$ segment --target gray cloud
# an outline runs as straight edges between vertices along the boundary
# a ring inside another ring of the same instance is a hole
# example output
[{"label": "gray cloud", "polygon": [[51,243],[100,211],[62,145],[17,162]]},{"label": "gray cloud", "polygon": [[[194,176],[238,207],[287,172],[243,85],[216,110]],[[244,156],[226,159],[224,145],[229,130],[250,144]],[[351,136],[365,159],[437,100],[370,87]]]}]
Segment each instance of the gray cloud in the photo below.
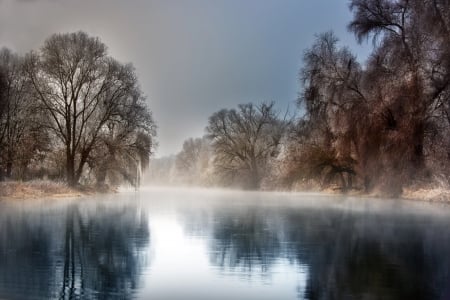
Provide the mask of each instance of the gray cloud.
[{"label": "gray cloud", "polygon": [[38,0],[0,0],[0,46],[6,46],[20,52],[38,48],[49,35],[56,32],[68,32],[82,30],[99,37],[108,45],[111,55],[124,62],[133,62],[140,77],[140,81],[159,126],[159,155],[176,153],[187,136],[201,136],[209,115],[220,108],[234,106],[239,103],[274,100],[280,109],[284,109],[296,99],[298,87],[297,76],[303,50],[313,42],[314,34],[332,29],[340,36],[343,43],[348,44],[362,57],[367,56],[367,48],[356,45],[352,36],[346,32],[345,26],[351,17],[345,1],[318,0],[313,1],[299,0],[157,0],[153,1],[87,0],[70,1]]}]

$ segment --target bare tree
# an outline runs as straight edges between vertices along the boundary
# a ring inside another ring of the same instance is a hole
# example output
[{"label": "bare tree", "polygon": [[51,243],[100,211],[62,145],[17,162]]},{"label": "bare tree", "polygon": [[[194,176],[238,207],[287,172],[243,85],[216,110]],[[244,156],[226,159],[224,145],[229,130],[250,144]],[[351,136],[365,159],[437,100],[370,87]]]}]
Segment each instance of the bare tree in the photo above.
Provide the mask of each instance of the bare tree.
[{"label": "bare tree", "polygon": [[207,138],[203,137],[204,138],[189,138],[183,142],[182,150],[177,155],[176,162],[176,166],[179,171],[186,173],[193,173],[195,174],[208,167],[209,160],[210,156],[210,147],[209,142]]},{"label": "bare tree", "polygon": [[324,184],[340,180],[343,189],[352,188],[354,181],[367,192],[376,186],[390,195],[397,196],[401,194],[403,186],[422,180],[429,180],[433,171],[449,174],[443,170],[449,166],[450,157],[448,153],[449,133],[448,111],[450,95],[450,82],[449,17],[450,2],[443,0],[426,1],[418,0],[352,0],[349,5],[355,16],[349,26],[360,42],[372,37],[374,50],[363,69],[346,48],[337,48],[337,39],[331,32],[319,35],[313,46],[305,52],[304,65],[300,73],[302,86],[299,104],[305,113],[290,133],[291,140],[284,155],[285,176],[292,178],[317,178]]},{"label": "bare tree", "polygon": [[286,182],[301,178],[314,178],[320,180],[322,185],[327,184],[339,177],[343,191],[352,188],[357,158],[357,153],[355,146],[359,124],[364,117],[366,100],[360,86],[361,68],[356,59],[347,48],[337,48],[338,40],[331,31],[318,36],[315,43],[304,53],[304,66],[300,72],[300,79],[303,86],[303,90],[297,102],[304,112],[304,116],[298,122],[297,126],[290,128],[290,142],[286,148],[285,161],[285,174]]},{"label": "bare tree", "polygon": [[122,107],[120,114],[113,120],[108,121],[105,129],[101,134],[97,143],[89,158],[88,163],[90,167],[96,174],[96,180],[98,185],[103,185],[108,176],[110,182],[115,184],[120,182],[124,179],[135,186],[139,185],[140,175],[148,166],[150,156],[153,152],[155,145],[154,139],[156,134],[156,127],[151,114],[146,107],[144,102],[144,98],[135,98],[132,103]]},{"label": "bare tree", "polygon": [[377,47],[368,65],[367,73],[370,78],[369,88],[373,97],[378,97],[378,111],[386,133],[382,148],[395,155],[390,159],[396,177],[419,179],[429,172],[426,163],[427,154],[443,138],[438,138],[442,132],[448,132],[447,110],[445,108],[449,98],[450,78],[450,52],[448,46],[450,41],[448,15],[450,4],[446,1],[396,0],[352,0],[350,6],[355,15],[349,27],[360,41],[371,36],[377,41]]},{"label": "bare tree", "polygon": [[187,172],[191,173],[195,171],[196,165],[199,158],[201,154],[202,148],[202,138],[189,138],[183,142],[182,151],[177,155],[176,162],[176,167],[181,171]]},{"label": "bare tree", "polygon": [[[0,121],[1,125],[3,123],[4,113],[6,105],[6,96],[5,98],[6,82],[5,71],[1,65],[0,68]],[[0,127],[0,152],[4,152],[4,146],[3,142],[4,138],[4,132],[3,125],[1,129]],[[4,175],[3,172],[2,168],[0,168],[0,180],[3,180]]]},{"label": "bare tree", "polygon": [[5,71],[3,67],[0,67],[0,118],[2,118],[6,104],[5,96],[6,84]]},{"label": "bare tree", "polygon": [[79,181],[91,153],[111,122],[121,122],[121,113],[124,107],[142,98],[133,67],[129,64],[123,65],[107,55],[106,46],[97,38],[91,37],[83,32],[66,34],[56,34],[47,39],[44,45],[38,53],[32,53],[27,56],[27,72],[35,90],[35,94],[41,108],[48,117],[47,127],[62,144],[64,148],[66,159],[66,177],[69,185],[76,185]]},{"label": "bare tree", "polygon": [[203,185],[209,185],[214,183],[213,175],[211,171],[212,169],[212,151],[210,141],[206,136],[201,138],[189,138],[184,141],[181,151],[176,155],[175,164],[175,179],[183,183]]},{"label": "bare tree", "polygon": [[[0,119],[3,120],[3,118],[6,106],[6,85],[7,87],[6,72],[4,66],[0,65]],[[4,136],[4,132],[2,129],[0,136],[0,145],[2,144],[3,136]]]},{"label": "bare tree", "polygon": [[11,178],[13,174],[13,168],[15,168],[15,178],[23,178],[25,169],[38,150],[44,150],[47,142],[45,131],[41,131],[36,121],[41,117],[35,113],[35,105],[30,96],[31,86],[30,81],[24,72],[23,63],[23,58],[13,53],[8,49],[5,48],[0,51],[0,65],[4,72],[5,83],[3,96],[4,98],[4,115],[0,123],[0,134],[2,137],[4,149],[0,155],[0,164],[3,164],[7,178]]},{"label": "bare tree", "polygon": [[223,109],[213,114],[209,119],[209,123],[206,129],[208,137],[212,139],[212,147],[214,155],[214,164],[218,171],[224,175],[232,178],[238,174],[242,176],[241,178],[248,181],[248,187],[253,188],[259,188],[260,184],[262,178],[269,159],[277,155],[280,142],[283,132],[284,124],[278,119],[277,114],[274,108],[274,103],[254,105],[252,103],[239,105],[237,109]]}]

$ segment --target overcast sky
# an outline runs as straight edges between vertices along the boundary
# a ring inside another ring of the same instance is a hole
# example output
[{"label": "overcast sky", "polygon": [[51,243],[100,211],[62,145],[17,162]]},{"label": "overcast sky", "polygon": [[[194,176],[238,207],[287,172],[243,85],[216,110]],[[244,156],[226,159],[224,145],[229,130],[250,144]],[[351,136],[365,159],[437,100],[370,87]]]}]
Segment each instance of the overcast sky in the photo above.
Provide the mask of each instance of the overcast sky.
[{"label": "overcast sky", "polygon": [[98,37],[108,46],[110,55],[123,62],[132,62],[136,68],[140,82],[158,126],[158,143],[157,157],[179,152],[184,138],[203,135],[209,114],[222,108],[230,108],[242,103],[265,101],[276,101],[279,109],[284,110],[289,106],[293,109],[299,88],[298,75],[303,51],[312,44],[315,34],[330,30],[335,32],[343,44],[348,45],[362,61],[368,54],[368,45],[359,46],[345,28],[351,17],[347,0],[121,0],[0,0],[0,46],[5,46],[22,53],[39,48],[48,36],[56,32],[71,32],[81,30]]}]

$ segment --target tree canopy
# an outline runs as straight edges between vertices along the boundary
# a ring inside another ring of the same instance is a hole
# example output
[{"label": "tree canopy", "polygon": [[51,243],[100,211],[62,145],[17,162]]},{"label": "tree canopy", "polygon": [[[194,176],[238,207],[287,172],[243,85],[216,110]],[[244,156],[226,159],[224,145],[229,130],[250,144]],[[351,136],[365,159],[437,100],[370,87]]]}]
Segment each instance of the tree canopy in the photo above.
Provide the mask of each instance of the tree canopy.
[{"label": "tree canopy", "polygon": [[134,68],[131,64],[123,64],[108,55],[106,46],[100,39],[81,32],[62,34],[55,34],[47,39],[41,49],[29,53],[24,57],[20,57],[7,50],[2,50],[0,57],[1,65],[6,72],[6,86],[3,99],[6,99],[6,114],[2,119],[7,134],[6,153],[13,153],[6,158],[8,178],[12,175],[12,166],[15,162],[14,153],[23,144],[29,148],[30,132],[38,132],[39,140],[46,136],[53,140],[48,146],[53,152],[51,160],[64,169],[64,176],[69,185],[77,185],[82,177],[88,179],[90,171],[96,174],[97,182],[103,183],[107,174],[117,173],[130,182],[137,183],[135,176],[137,169],[148,164],[149,157],[155,145],[154,140],[156,127],[137,79]]}]

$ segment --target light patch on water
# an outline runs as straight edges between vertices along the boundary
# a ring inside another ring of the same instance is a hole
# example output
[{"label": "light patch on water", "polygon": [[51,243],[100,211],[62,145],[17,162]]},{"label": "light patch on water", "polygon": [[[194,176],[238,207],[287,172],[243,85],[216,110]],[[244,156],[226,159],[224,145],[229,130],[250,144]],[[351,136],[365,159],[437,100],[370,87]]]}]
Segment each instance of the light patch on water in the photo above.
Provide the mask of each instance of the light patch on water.
[{"label": "light patch on water", "polygon": [[[295,263],[291,263],[285,258],[277,259],[273,264],[269,274],[263,274],[255,269],[251,273],[243,274],[238,270],[228,270],[224,271],[219,267],[212,265],[210,259],[211,251],[205,236],[187,236],[183,227],[177,219],[175,214],[168,213],[150,218],[149,229],[152,234],[151,252],[152,264],[144,274],[142,281],[145,287],[137,297],[144,299],[211,299],[211,297],[215,299],[295,299],[304,293],[308,274],[307,266],[300,266]],[[272,288],[277,285],[277,289]]]}]

